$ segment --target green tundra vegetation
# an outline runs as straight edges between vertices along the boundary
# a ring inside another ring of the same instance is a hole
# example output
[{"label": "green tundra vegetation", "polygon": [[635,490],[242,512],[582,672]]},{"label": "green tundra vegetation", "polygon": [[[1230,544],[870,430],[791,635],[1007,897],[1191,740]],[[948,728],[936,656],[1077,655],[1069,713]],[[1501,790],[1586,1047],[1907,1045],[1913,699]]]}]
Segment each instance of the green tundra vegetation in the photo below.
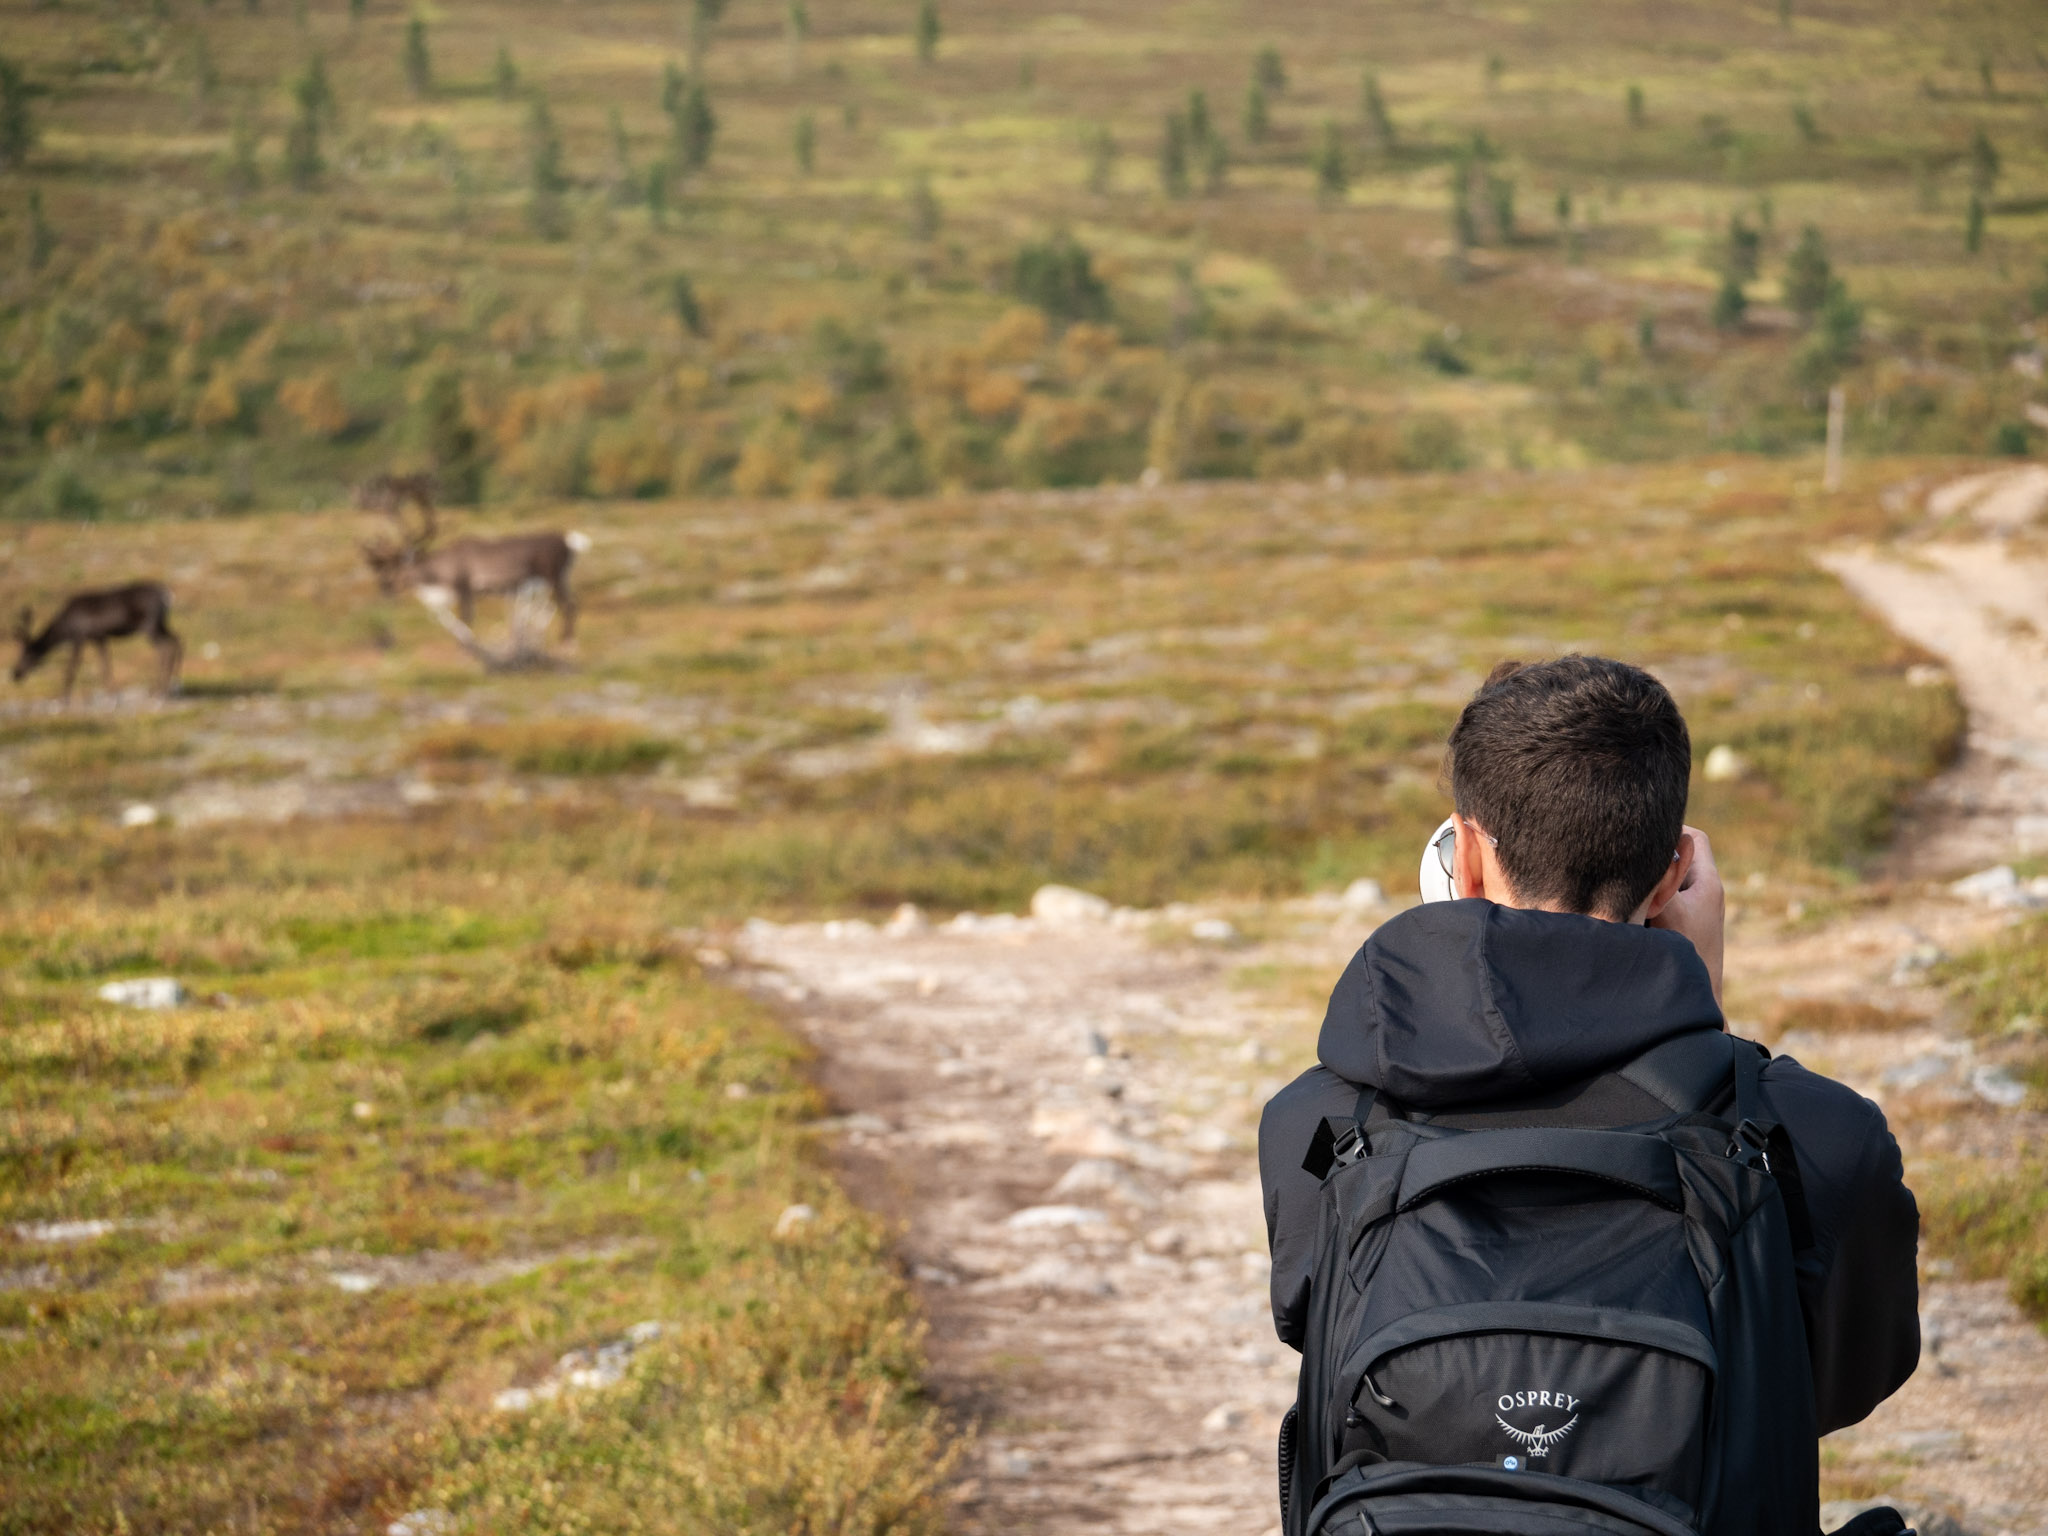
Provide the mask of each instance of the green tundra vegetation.
[{"label": "green tundra vegetation", "polygon": [[[1801,556],[1814,542],[1897,531],[1878,488],[1823,497],[1808,466],[1739,459],[1644,468],[1402,477],[1339,486],[1175,486],[852,501],[567,506],[590,533],[575,666],[486,678],[412,602],[374,598],[345,512],[30,526],[0,549],[52,589],[143,567],[175,573],[188,687],[161,710],[17,714],[0,725],[0,859],[0,1489],[0,1531],[346,1531],[437,1508],[475,1532],[701,1528],[774,1536],[915,1536],[939,1528],[951,1432],[920,1390],[916,1321],[879,1230],[828,1184],[804,1127],[824,1112],[782,1027],[724,983],[729,927],[747,915],[1012,907],[1053,878],[1139,905],[1198,895],[1286,895],[1372,875],[1410,889],[1418,835],[1439,816],[1438,751],[1458,702],[1496,657],[1581,646],[1643,658],[1678,689],[1702,746],[1734,746],[1748,771],[1695,792],[1733,878],[1824,896],[1884,839],[1892,806],[1956,749],[1962,714],[1951,688],[1905,681],[1918,657]],[[663,1325],[614,1386],[500,1411],[499,1393],[546,1388],[564,1355],[611,1345],[645,1320]],[[182,978],[192,1005],[152,1015],[99,1000],[104,982],[153,974]]]},{"label": "green tundra vegetation", "polygon": [[568,6],[494,0],[437,10],[362,0],[15,4],[0,38],[0,505],[22,516],[132,516],[326,504],[371,471],[437,465],[460,497],[820,496],[1171,479],[1574,465],[1719,450],[1792,451],[1817,440],[1828,387],[1846,386],[1855,451],[2025,451],[2040,368],[2031,330],[2048,301],[2048,84],[2027,0],[1639,7],[1566,0],[1525,7],[1420,4],[1045,7],[876,0]]}]

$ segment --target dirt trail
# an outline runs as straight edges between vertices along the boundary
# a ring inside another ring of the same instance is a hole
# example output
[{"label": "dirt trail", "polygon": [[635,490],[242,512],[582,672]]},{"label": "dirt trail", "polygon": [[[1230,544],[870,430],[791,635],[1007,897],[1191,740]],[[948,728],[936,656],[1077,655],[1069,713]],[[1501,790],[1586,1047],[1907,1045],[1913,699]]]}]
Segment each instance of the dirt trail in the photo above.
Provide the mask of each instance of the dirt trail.
[{"label": "dirt trail", "polygon": [[2048,639],[2048,564],[2012,557],[2000,540],[1916,545],[1905,551],[1853,550],[1824,555],[1822,563],[1899,632],[1947,660],[1971,714],[1970,736],[1963,760],[1932,787],[1900,842],[1898,868],[1904,874],[1939,875],[1990,864],[2018,853],[2048,851]]},{"label": "dirt trail", "polygon": [[[841,1165],[856,1195],[903,1223],[903,1250],[927,1302],[937,1388],[982,1430],[977,1462],[958,1490],[961,1528],[990,1533],[1273,1531],[1273,1434],[1291,1395],[1296,1357],[1271,1334],[1253,1135],[1262,1099],[1305,1063],[1311,1010],[1229,982],[1240,965],[1308,966],[1333,979],[1375,919],[1323,901],[1269,909],[1256,919],[1265,943],[1198,941],[1197,913],[1114,914],[1101,907],[952,923],[749,925],[741,943],[748,985],[782,1002],[821,1051],[825,1086],[849,1114],[835,1126]],[[1909,1150],[2006,1158],[2042,1138],[2048,1119],[2017,1104],[1998,1053],[1949,1027],[1923,972],[1928,955],[1980,943],[2008,914],[1932,885],[1907,884],[1893,901],[1817,926],[1787,920],[1741,892],[1729,963],[1751,1000],[1781,996],[1869,1000],[1925,1022],[1887,1032],[1793,1034],[1779,1045],[1883,1102]],[[1968,754],[1916,807],[1895,864],[1908,880],[1953,876],[2048,842],[2048,570],[2007,559],[2002,544],[1979,542],[1833,554],[1826,564],[1901,631],[1949,662],[1973,714]],[[1934,1279],[1923,1290],[1924,1363],[1901,1393],[1825,1448],[1831,1469],[1962,1521],[1927,1528],[1993,1536],[2048,1536],[2048,1347],[1997,1286]]]}]

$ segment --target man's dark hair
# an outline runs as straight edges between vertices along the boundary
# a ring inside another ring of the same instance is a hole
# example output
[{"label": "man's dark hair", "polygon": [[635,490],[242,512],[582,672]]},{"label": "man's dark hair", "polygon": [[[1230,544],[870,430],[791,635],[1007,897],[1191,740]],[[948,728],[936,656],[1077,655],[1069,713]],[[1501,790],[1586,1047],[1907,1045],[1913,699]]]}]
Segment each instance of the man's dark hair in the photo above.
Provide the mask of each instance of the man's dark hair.
[{"label": "man's dark hair", "polygon": [[1449,778],[1458,812],[1496,839],[1499,862],[1519,899],[1551,908],[1623,919],[1650,895],[1669,867],[1683,829],[1691,760],[1688,729],[1671,695],[1657,679],[1637,667],[1606,658],[1573,655],[1538,664],[1501,663],[1467,704],[1449,738]]}]

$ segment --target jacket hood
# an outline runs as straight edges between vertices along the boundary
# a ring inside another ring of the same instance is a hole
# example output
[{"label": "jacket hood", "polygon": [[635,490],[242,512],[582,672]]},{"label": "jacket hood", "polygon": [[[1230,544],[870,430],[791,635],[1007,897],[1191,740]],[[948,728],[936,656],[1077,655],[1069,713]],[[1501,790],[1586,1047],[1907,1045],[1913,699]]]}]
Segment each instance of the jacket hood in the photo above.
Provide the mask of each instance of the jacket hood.
[{"label": "jacket hood", "polygon": [[1419,905],[1383,924],[1352,959],[1332,994],[1318,1043],[1321,1063],[1352,1082],[1375,1087],[1400,1103],[1428,1110],[1525,1096],[1580,1081],[1625,1062],[1674,1035],[1723,1025],[1707,971],[1692,943],[1678,933],[1567,914],[1511,909],[1477,898]]}]

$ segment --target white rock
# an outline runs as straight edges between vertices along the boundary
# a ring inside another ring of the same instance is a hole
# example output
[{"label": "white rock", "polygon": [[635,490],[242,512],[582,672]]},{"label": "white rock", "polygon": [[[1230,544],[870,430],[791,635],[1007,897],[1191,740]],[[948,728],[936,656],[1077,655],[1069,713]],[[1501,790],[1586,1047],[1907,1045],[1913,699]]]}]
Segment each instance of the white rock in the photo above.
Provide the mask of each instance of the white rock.
[{"label": "white rock", "polygon": [[2000,864],[1955,881],[1948,888],[1953,895],[1994,907],[2023,906],[2030,900],[2011,865]]},{"label": "white rock", "polygon": [[1048,884],[1035,891],[1031,901],[1031,916],[1048,928],[1082,928],[1106,924],[1113,911],[1111,903],[1099,896],[1067,886]]},{"label": "white rock", "polygon": [[1201,1421],[1201,1428],[1207,1433],[1219,1433],[1238,1430],[1250,1419],[1247,1410],[1236,1404],[1225,1403],[1212,1408]]},{"label": "white rock", "polygon": [[2017,1108],[2026,1102],[2028,1091],[2026,1085],[2013,1077],[2003,1068],[1992,1064],[1976,1067],[1971,1073],[1969,1081],[1972,1092],[1984,1102],[2003,1108]]},{"label": "white rock", "polygon": [[1013,1273],[978,1282],[971,1289],[982,1291],[1034,1290],[1078,1296],[1106,1296],[1114,1293],[1114,1286],[1101,1271],[1049,1256],[1038,1260]]},{"label": "white rock", "polygon": [[349,1294],[365,1294],[376,1289],[382,1283],[375,1273],[352,1271],[331,1272],[327,1278],[337,1289]]},{"label": "white rock", "polygon": [[663,1323],[657,1320],[645,1320],[630,1327],[625,1336],[627,1343],[634,1348],[644,1347],[660,1339],[665,1331]]},{"label": "white rock", "polygon": [[1090,1207],[1060,1204],[1027,1207],[1014,1213],[1006,1220],[1005,1225],[1014,1230],[1079,1227],[1105,1225],[1109,1219],[1104,1212]]},{"label": "white rock", "polygon": [[1345,909],[1355,911],[1372,909],[1386,905],[1386,895],[1379,881],[1368,878],[1353,880],[1341,895],[1340,902]]},{"label": "white rock", "polygon": [[917,906],[910,903],[902,903],[894,912],[882,932],[891,937],[902,937],[928,931],[931,925]]},{"label": "white rock", "polygon": [[389,1522],[385,1528],[385,1536],[451,1536],[457,1527],[453,1515],[445,1509],[423,1509],[409,1512]]},{"label": "white rock", "polygon": [[873,924],[861,919],[829,920],[822,925],[822,936],[829,941],[858,941],[872,936],[876,931]]},{"label": "white rock", "polygon": [[1036,1468],[1033,1458],[1021,1450],[1003,1449],[991,1451],[989,1458],[989,1466],[991,1475],[1008,1478],[1021,1478],[1029,1475]]},{"label": "white rock", "polygon": [[1111,1195],[1136,1204],[1151,1204],[1151,1197],[1119,1163],[1108,1159],[1088,1158],[1075,1161],[1048,1192],[1055,1196]]},{"label": "white rock", "polygon": [[497,1391],[491,1400],[494,1411],[515,1413],[530,1411],[537,1401],[535,1393],[531,1389],[518,1387]]},{"label": "white rock", "polygon": [[116,1231],[117,1222],[103,1219],[83,1219],[17,1223],[13,1224],[12,1230],[19,1241],[52,1244],[73,1243],[95,1240]]},{"label": "white rock", "polygon": [[1907,669],[1905,679],[1909,687],[1920,688],[1939,686],[1947,680],[1948,674],[1942,667],[1925,664],[1916,664]]},{"label": "white rock", "polygon": [[789,1237],[816,1219],[817,1213],[808,1203],[797,1203],[786,1208],[780,1213],[774,1228],[774,1235],[779,1238]]},{"label": "white rock", "polygon": [[1886,1071],[1881,1078],[1885,1086],[1902,1091],[1909,1091],[1937,1082],[1950,1075],[1952,1064],[1948,1058],[1939,1054],[1930,1053],[1918,1056]]},{"label": "white rock", "polygon": [[1189,932],[1193,938],[1204,942],[1229,943],[1238,939],[1238,930],[1227,920],[1216,917],[1206,917],[1197,920],[1190,925]]},{"label": "white rock", "polygon": [[177,979],[169,977],[149,977],[106,983],[99,988],[97,994],[102,1001],[144,1009],[170,1009],[182,1006],[188,999],[187,991]]},{"label": "white rock", "polygon": [[1708,754],[1703,767],[1703,777],[1706,782],[1715,783],[1735,782],[1741,779],[1747,771],[1747,764],[1743,757],[1732,747],[1724,743],[1715,746]]},{"label": "white rock", "polygon": [[146,803],[133,803],[124,808],[119,821],[123,827],[133,829],[155,825],[161,819],[157,807]]}]

